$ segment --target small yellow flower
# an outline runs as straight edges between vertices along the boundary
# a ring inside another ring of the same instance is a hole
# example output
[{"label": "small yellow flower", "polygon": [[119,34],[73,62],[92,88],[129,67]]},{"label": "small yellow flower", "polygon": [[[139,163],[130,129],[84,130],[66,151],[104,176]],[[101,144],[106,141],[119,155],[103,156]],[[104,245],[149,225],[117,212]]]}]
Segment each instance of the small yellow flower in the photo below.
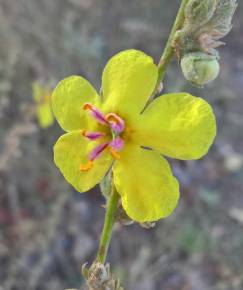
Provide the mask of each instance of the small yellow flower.
[{"label": "small yellow flower", "polygon": [[155,221],[171,214],[177,204],[179,197],[179,188],[178,183],[171,171],[169,164],[162,155],[183,160],[198,159],[206,154],[216,135],[216,126],[214,114],[209,104],[201,98],[194,97],[186,93],[166,94],[156,99],[141,113],[156,85],[158,76],[158,70],[151,57],[139,51],[133,50],[127,50],[116,55],[109,61],[104,70],[102,80],[102,96],[100,97],[88,81],[79,76],[72,76],[61,81],[56,88],[52,96],[53,111],[61,127],[68,133],[61,136],[54,147],[54,159],[65,178],[77,191],[84,192],[98,184],[112,166],[115,186],[121,197],[123,207],[128,215],[134,220],[140,222]]},{"label": "small yellow flower", "polygon": [[36,104],[36,111],[38,122],[40,126],[40,127],[44,129],[49,127],[54,123],[54,119],[51,106],[51,90],[46,86],[41,86],[38,82],[34,82],[32,87],[33,93],[33,98]]}]

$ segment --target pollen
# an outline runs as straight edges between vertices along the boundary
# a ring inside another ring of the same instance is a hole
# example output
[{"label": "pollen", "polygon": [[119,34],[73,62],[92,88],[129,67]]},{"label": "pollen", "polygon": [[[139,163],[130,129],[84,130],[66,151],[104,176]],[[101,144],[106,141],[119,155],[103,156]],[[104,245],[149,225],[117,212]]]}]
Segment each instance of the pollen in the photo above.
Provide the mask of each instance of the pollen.
[{"label": "pollen", "polygon": [[120,158],[120,154],[118,154],[118,152],[112,148],[110,148],[109,151],[114,159],[119,160]]},{"label": "pollen", "polygon": [[85,172],[90,170],[93,166],[93,162],[94,161],[90,160],[85,164],[81,164],[80,167],[80,171]]},{"label": "pollen", "polygon": [[93,107],[91,104],[87,103],[86,102],[83,106],[83,109],[86,110],[91,110]]},{"label": "pollen", "polygon": [[85,137],[87,133],[87,130],[81,130],[80,134]]}]

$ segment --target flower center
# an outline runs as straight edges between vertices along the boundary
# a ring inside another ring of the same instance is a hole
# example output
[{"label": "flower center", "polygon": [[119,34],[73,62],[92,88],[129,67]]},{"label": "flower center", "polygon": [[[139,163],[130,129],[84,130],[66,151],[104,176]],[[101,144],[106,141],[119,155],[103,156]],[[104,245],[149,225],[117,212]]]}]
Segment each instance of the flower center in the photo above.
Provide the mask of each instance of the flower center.
[{"label": "flower center", "polygon": [[[82,109],[89,111],[94,119],[100,124],[109,128],[110,130],[110,140],[109,137],[107,142],[101,143],[92,150],[89,154],[88,159],[88,163],[80,165],[80,171],[87,171],[91,169],[93,165],[94,160],[98,158],[105,150],[108,150],[114,159],[120,159],[119,151],[123,150],[124,144],[124,140],[119,135],[125,130],[125,124],[124,120],[114,113],[110,113],[106,115],[99,111],[96,107],[89,103],[85,103]],[[81,131],[81,135],[88,139],[90,141],[95,141],[99,139],[108,135],[103,132],[90,132],[86,130]]]}]

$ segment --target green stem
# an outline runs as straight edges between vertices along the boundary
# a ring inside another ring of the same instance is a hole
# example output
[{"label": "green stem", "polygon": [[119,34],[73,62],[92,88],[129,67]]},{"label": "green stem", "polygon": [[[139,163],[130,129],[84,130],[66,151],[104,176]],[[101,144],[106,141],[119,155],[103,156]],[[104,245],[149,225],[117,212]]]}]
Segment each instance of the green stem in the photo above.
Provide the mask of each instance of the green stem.
[{"label": "green stem", "polygon": [[100,240],[97,256],[96,260],[104,264],[106,259],[107,253],[111,238],[113,225],[114,225],[116,212],[118,207],[119,195],[116,190],[113,182],[112,180],[111,191],[111,192],[108,199],[107,204],[105,219],[105,220]]},{"label": "green stem", "polygon": [[162,55],[159,62],[158,67],[158,80],[156,88],[153,94],[153,98],[157,91],[159,86],[161,82],[164,78],[167,67],[172,58],[174,54],[173,41],[174,43],[176,31],[177,32],[182,26],[184,21],[184,13],[185,7],[187,3],[190,0],[182,0],[181,3],[178,13],[171,31],[169,37]]}]

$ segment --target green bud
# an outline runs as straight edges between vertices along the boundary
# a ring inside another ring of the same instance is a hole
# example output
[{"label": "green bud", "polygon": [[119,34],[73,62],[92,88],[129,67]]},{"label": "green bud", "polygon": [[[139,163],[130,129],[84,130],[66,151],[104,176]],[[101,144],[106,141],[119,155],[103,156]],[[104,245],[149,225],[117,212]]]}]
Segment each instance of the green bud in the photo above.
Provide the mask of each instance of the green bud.
[{"label": "green bud", "polygon": [[183,74],[188,81],[193,84],[197,86],[202,86],[216,79],[220,71],[220,68],[219,63],[216,57],[205,53],[197,52],[192,52],[194,53],[189,53],[183,56],[181,60],[181,66]]}]

